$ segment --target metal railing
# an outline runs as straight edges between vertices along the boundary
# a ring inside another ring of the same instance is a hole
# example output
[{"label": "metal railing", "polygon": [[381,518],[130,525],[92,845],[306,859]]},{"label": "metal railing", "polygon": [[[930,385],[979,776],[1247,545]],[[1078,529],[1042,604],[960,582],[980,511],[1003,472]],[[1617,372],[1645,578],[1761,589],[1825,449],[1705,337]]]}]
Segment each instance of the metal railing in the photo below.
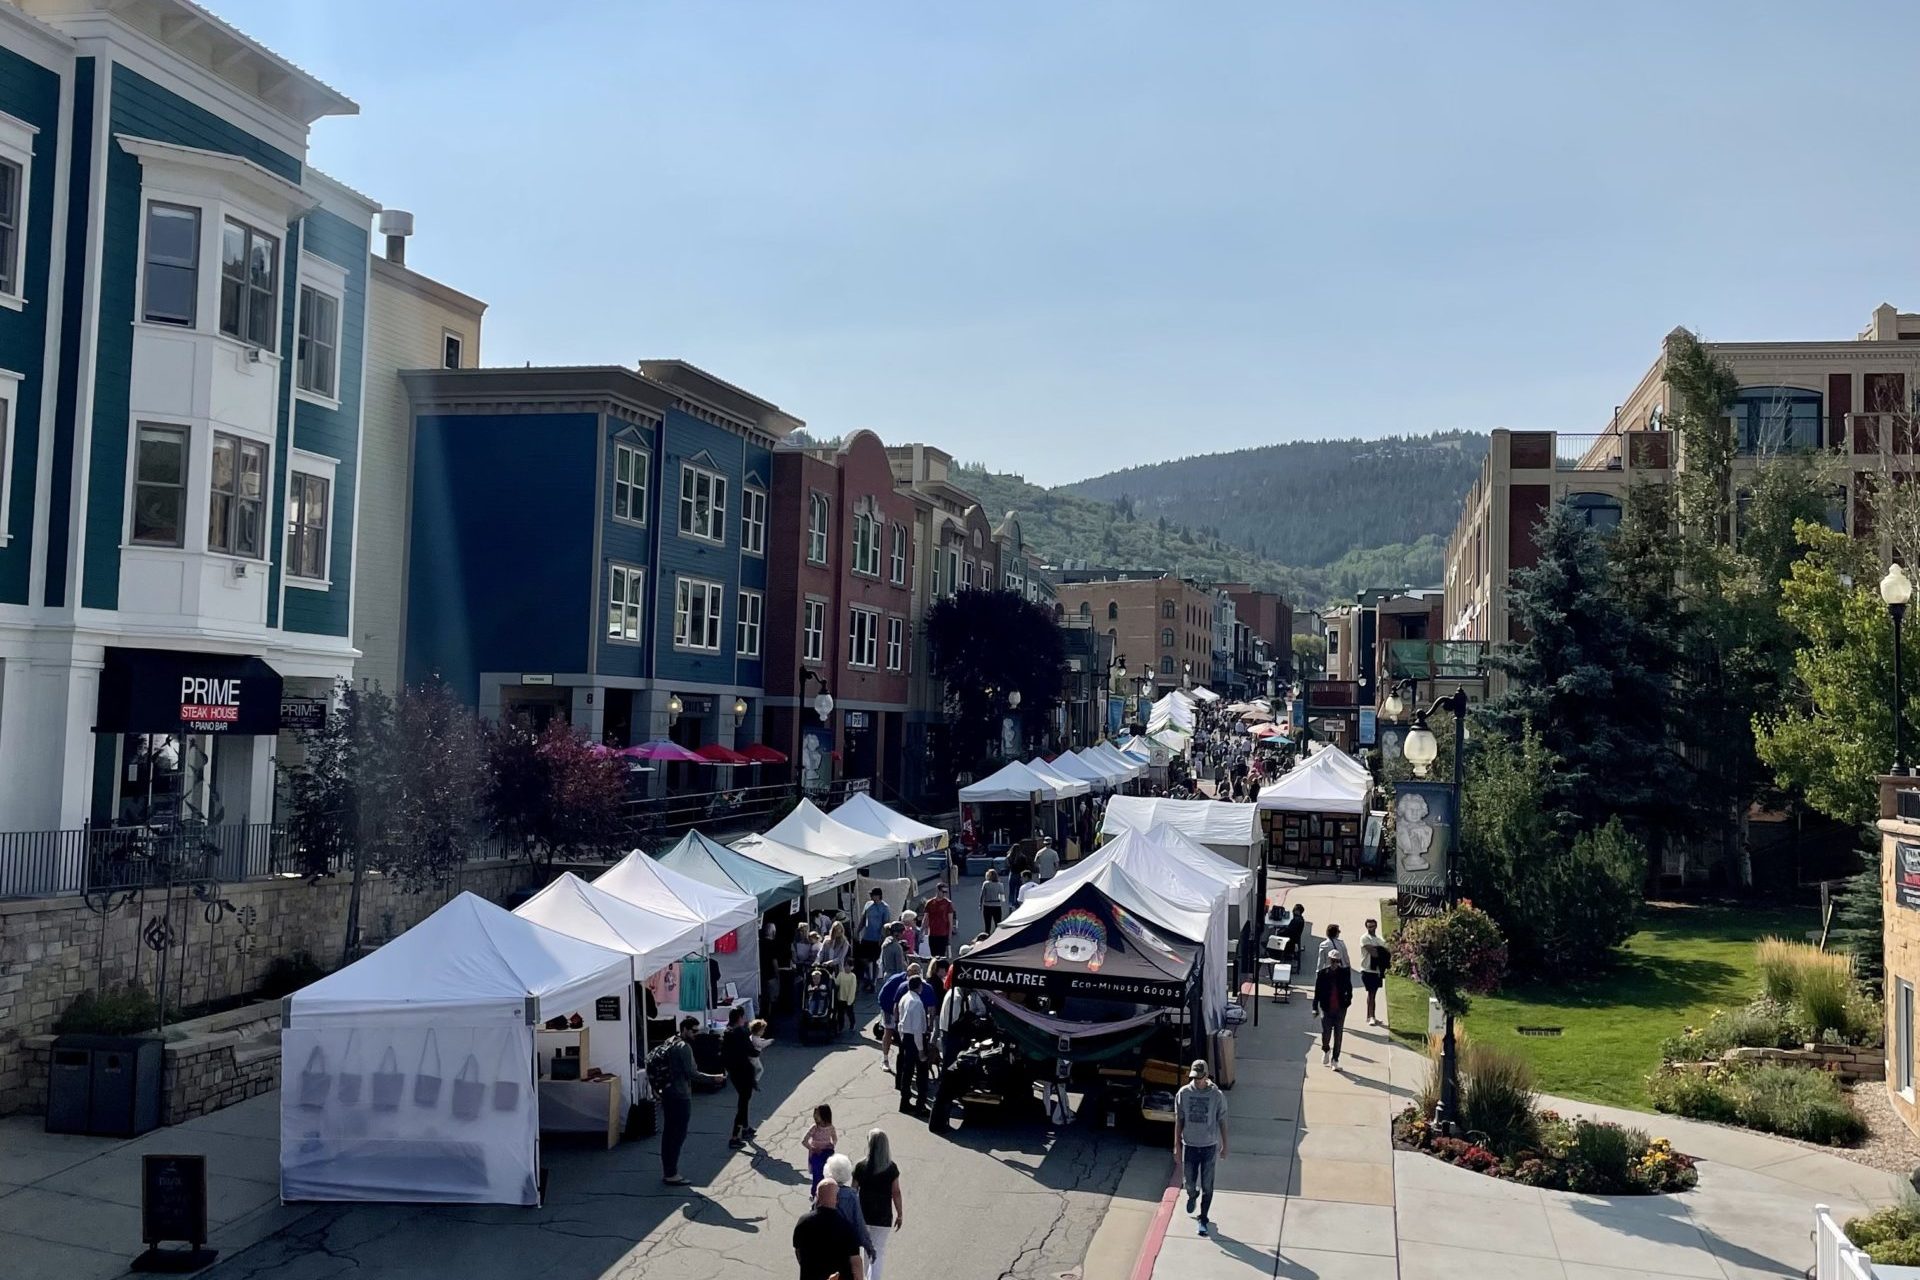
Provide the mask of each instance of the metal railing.
[{"label": "metal railing", "polygon": [[1613,471],[1621,470],[1624,464],[1622,450],[1625,437],[1616,433],[1574,434],[1554,433],[1555,467],[1560,470],[1590,470]]},{"label": "metal railing", "polygon": [[796,786],[790,782],[697,792],[676,793],[654,797],[639,797],[629,801],[622,814],[623,839],[638,847],[650,848],[681,835],[694,828],[769,825],[773,816],[792,804],[797,794]]},{"label": "metal railing", "polygon": [[1485,677],[1486,641],[1438,641],[1414,639],[1388,641],[1387,672],[1393,679],[1440,680],[1475,680]]},{"label": "metal railing", "polygon": [[0,833],[0,899],[55,896],[139,889],[198,880],[213,880],[226,883],[308,872],[308,868],[293,848],[282,825],[269,823],[220,825],[184,823],[162,826],[124,826]]}]

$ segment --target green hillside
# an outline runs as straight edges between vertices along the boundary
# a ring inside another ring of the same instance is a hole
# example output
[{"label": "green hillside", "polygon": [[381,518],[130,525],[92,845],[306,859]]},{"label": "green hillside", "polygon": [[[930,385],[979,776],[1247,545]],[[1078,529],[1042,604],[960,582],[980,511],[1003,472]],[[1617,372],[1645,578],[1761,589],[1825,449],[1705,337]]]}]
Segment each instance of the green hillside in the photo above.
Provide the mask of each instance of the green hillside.
[{"label": "green hillside", "polygon": [[1440,580],[1445,542],[1486,451],[1486,437],[1451,433],[1432,437],[1309,442],[1191,458],[1119,472],[1055,489],[1033,485],[1018,475],[992,472],[979,464],[963,464],[954,478],[996,519],[1015,511],[1028,544],[1051,562],[1165,568],[1179,575],[1214,580],[1241,580],[1280,590],[1299,608],[1347,600],[1366,587],[1434,584]]}]

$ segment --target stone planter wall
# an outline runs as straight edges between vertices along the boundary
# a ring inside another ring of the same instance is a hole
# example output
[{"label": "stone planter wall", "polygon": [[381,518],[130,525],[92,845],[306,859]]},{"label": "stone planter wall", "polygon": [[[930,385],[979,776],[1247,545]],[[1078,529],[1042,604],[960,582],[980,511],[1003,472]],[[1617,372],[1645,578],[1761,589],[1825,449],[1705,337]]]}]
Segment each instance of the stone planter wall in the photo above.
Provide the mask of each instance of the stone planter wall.
[{"label": "stone planter wall", "polygon": [[[163,1052],[163,1123],[173,1124],[229,1106],[279,1087],[281,1003],[268,1001],[168,1027]],[[44,1114],[52,1050],[57,1036],[43,1035],[26,1038],[22,1045],[24,1079],[21,1111]]]},{"label": "stone planter wall", "polygon": [[1842,1047],[1809,1045],[1799,1049],[1784,1049],[1740,1047],[1727,1051],[1723,1060],[1730,1062],[1772,1062],[1812,1067],[1837,1073],[1845,1082],[1883,1080],[1885,1076],[1885,1050],[1880,1047]]}]

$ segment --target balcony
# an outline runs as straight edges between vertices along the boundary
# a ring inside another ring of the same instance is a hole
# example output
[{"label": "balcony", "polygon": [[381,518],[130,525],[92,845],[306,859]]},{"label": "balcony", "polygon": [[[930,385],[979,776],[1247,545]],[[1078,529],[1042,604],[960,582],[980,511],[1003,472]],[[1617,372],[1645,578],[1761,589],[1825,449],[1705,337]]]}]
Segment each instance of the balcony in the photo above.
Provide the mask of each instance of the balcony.
[{"label": "balcony", "polygon": [[1671,465],[1673,435],[1665,431],[1637,431],[1593,433],[1511,432],[1509,442],[1509,464],[1513,469],[1589,472],[1664,471]]},{"label": "balcony", "polygon": [[1485,641],[1442,641],[1414,639],[1388,641],[1386,658],[1387,674],[1390,679],[1437,680],[1478,680],[1485,676],[1484,662],[1487,646]]}]

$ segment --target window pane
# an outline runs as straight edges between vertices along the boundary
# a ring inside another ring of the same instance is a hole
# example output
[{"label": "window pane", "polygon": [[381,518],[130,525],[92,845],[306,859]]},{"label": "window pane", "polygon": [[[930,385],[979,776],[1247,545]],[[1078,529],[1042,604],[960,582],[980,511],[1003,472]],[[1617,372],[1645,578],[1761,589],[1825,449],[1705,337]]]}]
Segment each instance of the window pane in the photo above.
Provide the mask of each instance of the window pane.
[{"label": "window pane", "polygon": [[137,477],[142,482],[179,485],[183,482],[185,473],[185,440],[182,432],[147,426],[142,426],[139,430]]},{"label": "window pane", "polygon": [[155,203],[148,207],[146,230],[147,239],[143,315],[147,321],[192,325],[197,315],[197,271],[199,244],[199,212],[192,209]]}]

